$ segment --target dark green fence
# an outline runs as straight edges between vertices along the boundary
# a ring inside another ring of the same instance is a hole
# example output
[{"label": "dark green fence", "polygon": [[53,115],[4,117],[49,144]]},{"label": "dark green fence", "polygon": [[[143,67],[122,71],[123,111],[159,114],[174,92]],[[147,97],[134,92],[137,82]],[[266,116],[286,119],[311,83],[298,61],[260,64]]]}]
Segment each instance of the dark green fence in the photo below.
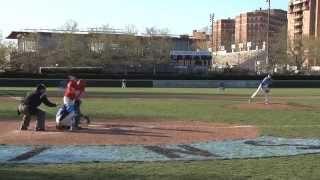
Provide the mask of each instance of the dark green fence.
[{"label": "dark green fence", "polygon": [[[0,87],[33,87],[41,83],[45,84],[48,87],[62,87],[66,85],[67,81],[66,79],[0,79]],[[87,86],[92,87],[121,87],[121,80],[87,80]],[[126,82],[128,88],[129,87],[153,87],[153,81],[151,80],[131,80]]]}]

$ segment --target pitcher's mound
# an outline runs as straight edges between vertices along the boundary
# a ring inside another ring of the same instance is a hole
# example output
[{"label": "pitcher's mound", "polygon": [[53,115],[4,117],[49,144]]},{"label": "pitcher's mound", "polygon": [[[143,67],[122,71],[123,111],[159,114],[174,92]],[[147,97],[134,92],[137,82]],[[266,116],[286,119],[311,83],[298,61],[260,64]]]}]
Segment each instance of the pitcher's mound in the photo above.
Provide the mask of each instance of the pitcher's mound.
[{"label": "pitcher's mound", "polygon": [[[0,144],[23,145],[122,145],[137,144],[146,145],[169,144],[178,144],[209,141],[216,140],[225,140],[248,139],[256,138],[258,135],[258,129],[253,126],[247,126],[220,124],[197,122],[184,122],[178,121],[174,122],[170,121],[163,122],[142,122],[118,120],[117,121],[113,121],[94,123],[88,126],[84,126],[83,130],[78,130],[73,132],[67,131],[59,131],[55,129],[55,125],[53,122],[47,123],[47,131],[43,132],[36,132],[32,130],[26,131],[20,131],[16,130],[19,123],[10,121],[0,122]],[[34,124],[31,124],[30,129],[34,129]]]}]

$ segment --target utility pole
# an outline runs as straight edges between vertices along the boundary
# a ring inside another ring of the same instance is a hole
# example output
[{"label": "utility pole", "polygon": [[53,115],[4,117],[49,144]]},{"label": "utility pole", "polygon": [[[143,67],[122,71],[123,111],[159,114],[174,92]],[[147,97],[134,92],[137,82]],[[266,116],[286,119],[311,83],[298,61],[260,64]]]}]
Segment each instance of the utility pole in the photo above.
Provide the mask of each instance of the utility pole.
[{"label": "utility pole", "polygon": [[267,45],[266,49],[267,47],[266,51],[267,55],[266,60],[266,69],[269,70],[269,66],[270,54],[270,21],[271,5],[271,0],[266,0],[266,1],[268,4],[268,18],[267,22],[268,20],[267,24],[268,22],[267,27],[267,40],[266,45]]},{"label": "utility pole", "polygon": [[211,29],[211,50],[213,54],[214,42],[214,22],[215,14],[213,13],[210,14]]}]

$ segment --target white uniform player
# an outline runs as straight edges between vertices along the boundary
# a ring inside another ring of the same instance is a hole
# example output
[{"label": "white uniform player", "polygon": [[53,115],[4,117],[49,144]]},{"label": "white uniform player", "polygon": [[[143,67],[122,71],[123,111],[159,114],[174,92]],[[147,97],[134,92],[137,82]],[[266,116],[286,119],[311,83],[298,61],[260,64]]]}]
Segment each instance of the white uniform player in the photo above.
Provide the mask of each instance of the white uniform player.
[{"label": "white uniform player", "polygon": [[[75,112],[73,108],[67,107],[67,105],[62,106],[64,107],[59,108],[59,109],[56,115],[56,125],[57,129],[68,129],[73,126],[74,116],[75,118]],[[71,107],[73,107],[72,105]]]},{"label": "white uniform player", "polygon": [[121,84],[122,84],[122,88],[127,88],[126,81],[125,79],[122,79]]},{"label": "white uniform player", "polygon": [[249,99],[249,103],[251,103],[251,102],[257,95],[260,91],[264,94],[265,98],[265,104],[269,104],[270,103],[270,99],[269,95],[270,91],[270,87],[268,86],[270,86],[272,82],[271,75],[269,75],[265,77],[260,84],[258,88],[252,95]]}]

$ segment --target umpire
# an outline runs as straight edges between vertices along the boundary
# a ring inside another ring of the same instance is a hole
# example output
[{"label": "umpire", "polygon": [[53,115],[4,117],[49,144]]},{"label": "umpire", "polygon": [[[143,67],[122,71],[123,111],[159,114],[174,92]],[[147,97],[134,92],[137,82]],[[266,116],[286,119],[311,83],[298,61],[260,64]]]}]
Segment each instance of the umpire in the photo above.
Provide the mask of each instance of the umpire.
[{"label": "umpire", "polygon": [[42,103],[43,103],[47,106],[51,107],[55,107],[58,105],[56,104],[51,102],[47,99],[46,90],[46,86],[43,84],[38,84],[35,91],[25,97],[22,101],[18,108],[18,114],[23,114],[22,124],[21,125],[20,130],[27,130],[30,123],[31,117],[32,116],[37,116],[36,131],[45,131],[45,112],[38,108],[41,104]]}]

